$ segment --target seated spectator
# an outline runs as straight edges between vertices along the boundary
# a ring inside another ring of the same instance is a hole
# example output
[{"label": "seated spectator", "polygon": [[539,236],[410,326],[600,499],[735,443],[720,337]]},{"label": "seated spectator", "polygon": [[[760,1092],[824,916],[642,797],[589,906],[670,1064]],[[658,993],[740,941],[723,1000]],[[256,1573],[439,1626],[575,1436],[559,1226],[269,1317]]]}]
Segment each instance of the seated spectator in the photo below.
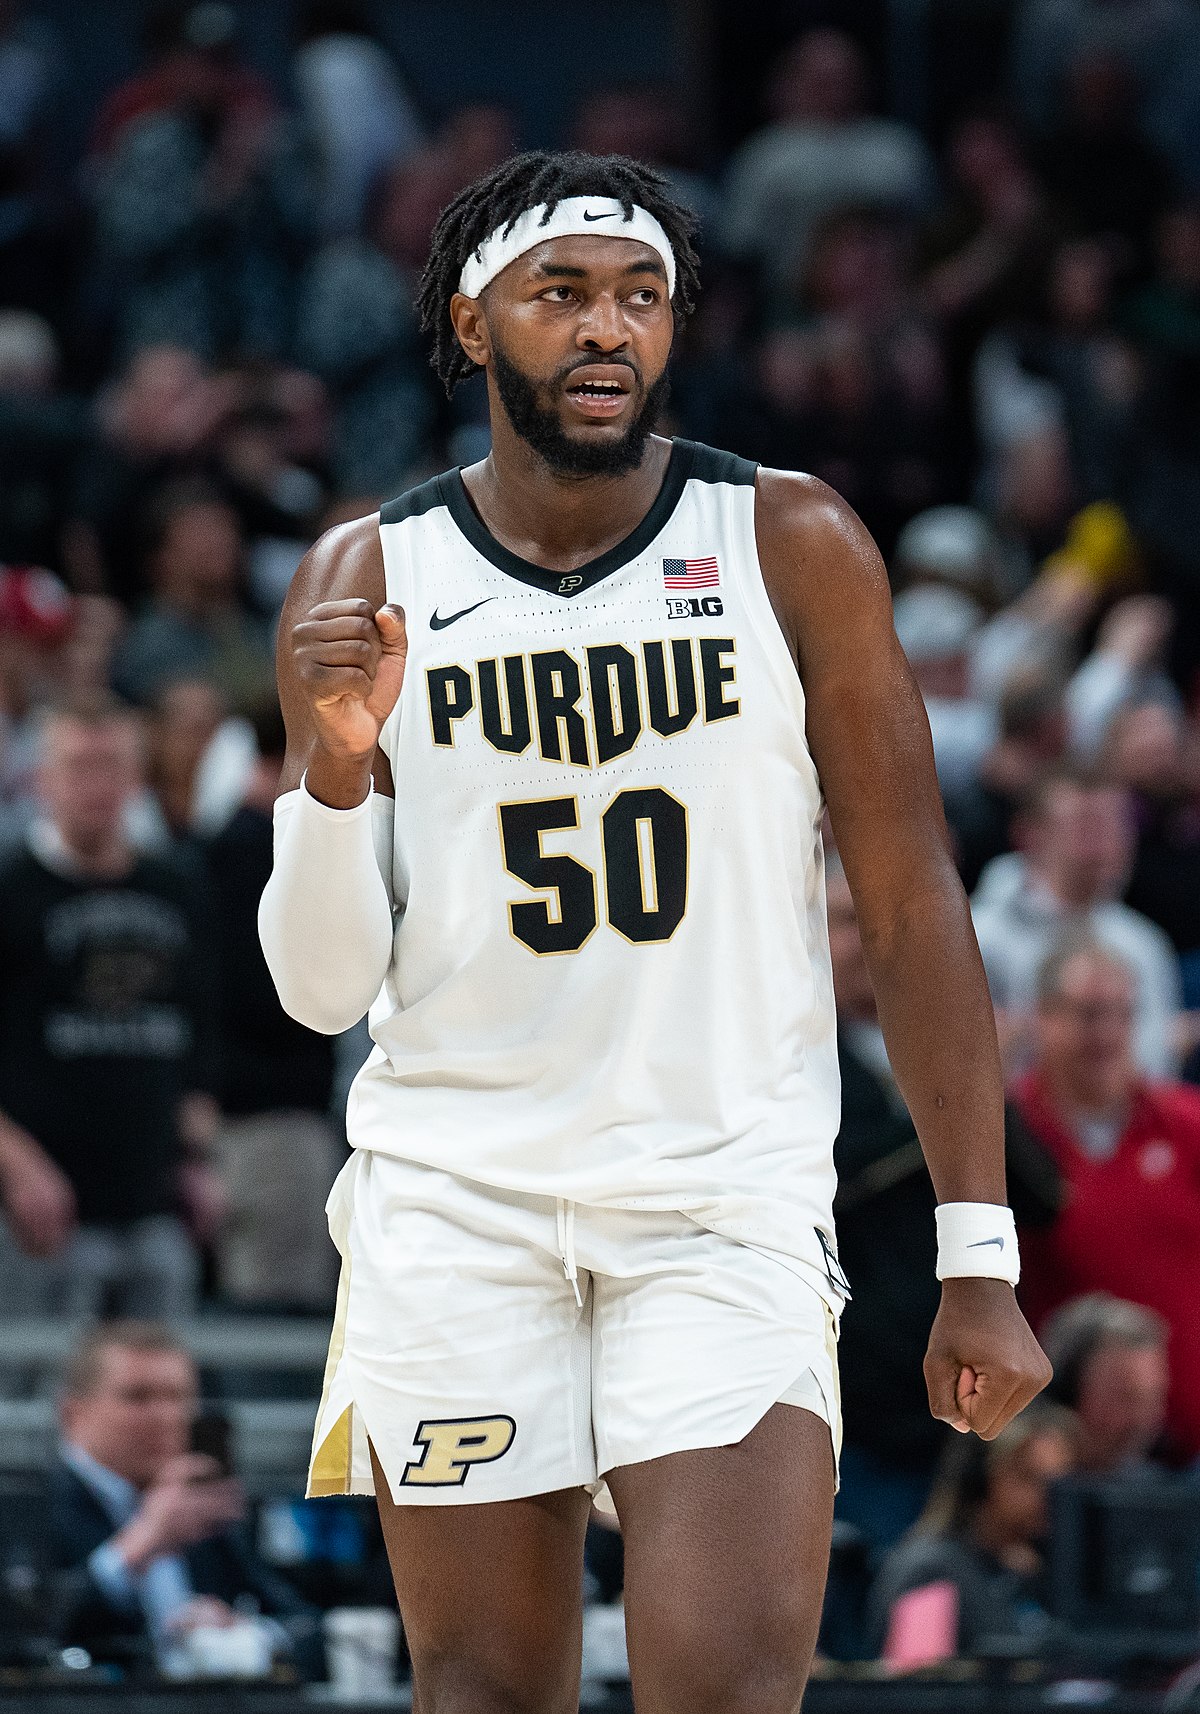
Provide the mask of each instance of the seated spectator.
[{"label": "seated spectator", "polygon": [[1200,1092],[1183,1084],[1148,1081],[1133,1056],[1134,974],[1127,964],[1102,942],[1071,939],[1053,954],[1039,972],[1033,1069],[1015,1087],[1014,1100],[1027,1126],[1056,1159],[1069,1191],[1062,1212],[1048,1232],[1027,1234],[1021,1290],[1027,1313],[1036,1329],[1053,1309],[1083,1293],[1106,1292],[1156,1311],[1169,1326],[1171,1383],[1166,1425],[1176,1451],[1190,1458],[1200,1452],[1200,1317],[1197,1313],[1197,1257],[1200,1253]]},{"label": "seated spectator", "polygon": [[200,1229],[212,1220],[218,1183],[204,1157],[217,1117],[211,1094],[211,932],[203,883],[174,858],[141,856],[129,842],[124,815],[141,781],[141,736],[135,716],[117,707],[51,714],[45,724],[40,775],[42,814],[0,870],[0,1206],[0,1271],[5,1309],[86,1318],[102,1312],[181,1315],[194,1305],[198,1271],[192,1241],[179,1216],[185,1206]]},{"label": "seated spectator", "polygon": [[272,868],[273,810],[286,741],[277,705],[255,722],[259,753],[239,809],[204,848],[217,899],[221,964],[222,1107],[225,1117],[217,1146],[231,1206],[216,1246],[222,1297],[243,1307],[324,1310],[332,1302],[334,1255],[322,1210],[343,1154],[329,1117],[334,1071],[333,1041],[299,1025],[284,1013],[262,955],[257,930],[258,903]]},{"label": "seated spectator", "polygon": [[910,1668],[955,1656],[968,1656],[1024,1639],[1034,1647],[1048,1622],[1040,1606],[1043,1550],[1048,1523],[1047,1491],[1052,1482],[1074,1471],[1078,1430],[1070,1414],[1054,1404],[1035,1403],[988,1443],[974,1437],[949,1447],[944,1475],[917,1527],[886,1559],[870,1596],[869,1629],[874,1650],[894,1669]]},{"label": "seated spectator", "polygon": [[[170,1669],[189,1631],[199,1626],[230,1626],[255,1614],[272,1621],[293,1621],[308,1666],[314,1651],[308,1609],[288,1584],[258,1558],[241,1528],[247,1507],[239,1481],[214,1458],[189,1451],[192,1423],[198,1409],[198,1382],[194,1362],[163,1325],[143,1322],[112,1322],[89,1332],[70,1361],[60,1411],[62,1441],[48,1476],[48,1516],[37,1547],[46,1574],[55,1628],[64,1642],[85,1647],[98,1660],[144,1656]],[[292,1652],[292,1636],[283,1624],[271,1623],[270,1640],[280,1654]]]},{"label": "seated spectator", "polygon": [[253,764],[254,740],[248,720],[229,717],[222,697],[207,680],[184,678],[169,683],[160,691],[147,720],[147,778],[163,823],[162,836],[182,838],[213,831],[223,825],[235,809]]},{"label": "seated spectator", "polygon": [[768,95],[771,123],[745,141],[731,160],[725,187],[724,245],[732,255],[760,264],[769,290],[782,291],[798,276],[816,221],[835,208],[854,204],[912,214],[923,206],[933,190],[933,167],[923,140],[904,124],[866,112],[867,69],[855,41],[839,30],[824,27],[802,35],[784,52],[771,80]]},{"label": "seated spectator", "polygon": [[1090,1475],[1127,1477],[1153,1469],[1150,1459],[1164,1432],[1169,1385],[1168,1324],[1155,1312],[1097,1291],[1067,1304],[1052,1314],[1041,1329],[1041,1343],[1056,1372],[1047,1394],[1074,1411],[1079,1425],[1079,1471]]},{"label": "seated spectator", "polygon": [[210,681],[233,707],[253,707],[274,690],[274,671],[265,627],[248,613],[239,598],[243,547],[237,515],[216,489],[197,479],[168,483],[151,506],[148,523],[150,583],[154,592],[119,647],[114,666],[114,683],[121,695],[136,703],[149,704],[173,679],[200,678]]},{"label": "seated spectator", "polygon": [[[935,1196],[914,1128],[888,1061],[850,890],[838,859],[831,859],[826,879],[842,1085],[842,1124],[834,1149],[839,1186],[835,1203],[840,1259],[854,1293],[842,1316],[839,1356],[844,1432],[837,1516],[860,1530],[875,1553],[889,1547],[917,1517],[928,1496],[938,1458],[950,1431],[931,1414],[921,1366],[942,1289],[936,1279]],[[1006,1165],[1009,1197],[1021,1223],[1029,1227],[1049,1224],[1059,1208],[1059,1178],[1050,1157],[1018,1126],[1007,1126]]]},{"label": "seated spectator", "polygon": [[1135,975],[1136,1051],[1138,1064],[1147,1076],[1170,1075],[1179,1065],[1181,985],[1178,963],[1169,941],[1159,928],[1119,901],[1132,867],[1135,834],[1129,798],[1120,788],[1082,772],[1059,767],[1041,779],[1022,812],[1022,853],[1001,857],[985,869],[972,901],[972,912],[1004,1046],[1011,1062],[1028,1063],[1028,1035],[1037,1005],[1038,972],[1065,931],[1088,932],[1128,963]]},{"label": "seated spectator", "polygon": [[170,478],[178,479],[214,454],[222,431],[238,401],[236,383],[207,369],[194,354],[171,342],[141,347],[121,374],[113,376],[97,402],[97,435],[79,462],[72,505],[63,538],[64,561],[73,587],[86,591],[109,593],[129,606],[146,591],[138,579],[147,506]]}]

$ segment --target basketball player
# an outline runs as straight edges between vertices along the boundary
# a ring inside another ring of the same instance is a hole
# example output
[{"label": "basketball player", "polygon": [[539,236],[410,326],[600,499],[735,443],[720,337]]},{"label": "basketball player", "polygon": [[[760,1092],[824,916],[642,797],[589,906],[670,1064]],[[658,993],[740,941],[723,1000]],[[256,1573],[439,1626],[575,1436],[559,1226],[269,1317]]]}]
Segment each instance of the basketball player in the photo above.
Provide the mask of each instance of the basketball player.
[{"label": "basketball player", "polygon": [[939,1199],[941,1304],[925,1364],[934,1415],[990,1439],[1042,1388],[1050,1371],[1015,1304],[1016,1242],[1003,1184],[1000,1068],[985,979],[943,828],[926,718],[892,630],[886,574],[851,510],[822,483],[654,433],[674,334],[698,288],[690,219],[655,173],[625,159],[537,153],[515,158],[458,195],[439,218],[419,300],[446,386],[481,368],[487,376],[493,451],[482,463],[434,478],[321,539],[298,572],[281,621],[279,675],[290,740],[261,935],[284,1005],[305,1023],[332,1033],[370,1009],[375,1046],[349,1097],[350,1158],[328,1204],[344,1270],[309,1492],[376,1492],[423,1714],[559,1714],[578,1705],[582,1541],[593,1491],[605,1483],[624,1531],[628,1652],[639,1714],[781,1714],[798,1709],[816,1637],[830,1536],[839,1424],[834,1342],[844,1294],[831,1217],[839,1092],[819,827],[827,800],[856,902],[892,1063],[919,1130]]}]

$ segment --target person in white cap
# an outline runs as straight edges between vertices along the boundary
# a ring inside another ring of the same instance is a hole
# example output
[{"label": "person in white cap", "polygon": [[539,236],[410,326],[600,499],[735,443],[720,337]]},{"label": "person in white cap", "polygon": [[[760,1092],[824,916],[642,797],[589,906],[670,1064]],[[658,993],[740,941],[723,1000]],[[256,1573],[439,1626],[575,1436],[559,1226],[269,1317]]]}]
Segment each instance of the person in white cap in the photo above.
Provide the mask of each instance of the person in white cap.
[{"label": "person in white cap", "polygon": [[537,153],[516,157],[459,193],[438,219],[419,302],[445,385],[485,372],[493,449],[479,464],[440,475],[320,540],[297,573],[280,625],[280,686],[289,740],[259,931],[284,1007],[313,1028],[339,1032],[368,1009],[375,1046],[349,1097],[350,1159],[328,1203],[344,1271],[308,1491],[376,1492],[423,1714],[564,1710],[578,1705],[582,1544],[591,1494],[606,1485],[624,1531],[629,1659],[636,1705],[650,1714],[783,1714],[798,1707],[817,1639],[840,1436],[834,1337],[845,1292],[831,1213],[839,1095],[820,827],[827,798],[862,927],[889,1053],[938,1191],[940,1306],[925,1365],[933,1412],[990,1438],[1044,1386],[1049,1368],[1016,1307],[1017,1242],[1004,1191],[1001,1078],[986,981],[945,835],[925,714],[893,632],[885,568],[854,513],[822,483],[654,432],[676,328],[698,292],[691,219],[653,170],[619,157]]}]

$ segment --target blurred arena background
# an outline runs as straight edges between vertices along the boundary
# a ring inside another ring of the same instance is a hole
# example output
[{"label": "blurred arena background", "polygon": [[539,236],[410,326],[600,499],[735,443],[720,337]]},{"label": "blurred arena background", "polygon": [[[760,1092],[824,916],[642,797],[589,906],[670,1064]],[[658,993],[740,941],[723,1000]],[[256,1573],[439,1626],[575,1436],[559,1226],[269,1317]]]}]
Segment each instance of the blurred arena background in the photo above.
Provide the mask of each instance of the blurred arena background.
[{"label": "blurred arena background", "polygon": [[[838,1210],[842,1260],[855,1290],[841,1346],[847,1445],[820,1665],[805,1707],[830,1714],[1103,1705],[1118,1712],[1200,1706],[1200,831],[1200,5],[1193,0],[510,0],[274,0],[159,6],[116,0],[0,0],[0,1447],[0,1707],[151,1710],[165,1681],[179,1711],[231,1705],[199,1679],[251,1678],[237,1708],[297,1706],[342,1671],[348,1706],[405,1704],[403,1649],[387,1692],[323,1614],[392,1604],[377,1524],[365,1503],[299,1499],[335,1284],[321,1209],[344,1150],[339,1117],[366,1035],[326,1042],[282,1016],[258,951],[254,911],[270,865],[270,807],[283,746],[270,647],[287,579],[320,530],[488,447],[482,393],[472,383],[446,403],[427,364],[410,302],[436,212],[460,186],[520,147],[569,145],[653,161],[700,218],[705,290],[675,358],[669,428],[769,464],[815,471],[858,508],[888,560],[899,631],[927,700],[951,835],[974,908],[1011,1081],[1008,1175],[1026,1258],[1022,1298],[1057,1364],[1053,1394],[990,1447],[961,1444],[927,1416],[920,1364],[936,1301],[932,1191],[883,1049],[847,886],[831,858],[830,911],[844,1085]],[[620,1540],[598,1524],[589,1536],[584,1706],[629,1708],[620,1658]],[[384,1620],[374,1675],[392,1677]]]}]

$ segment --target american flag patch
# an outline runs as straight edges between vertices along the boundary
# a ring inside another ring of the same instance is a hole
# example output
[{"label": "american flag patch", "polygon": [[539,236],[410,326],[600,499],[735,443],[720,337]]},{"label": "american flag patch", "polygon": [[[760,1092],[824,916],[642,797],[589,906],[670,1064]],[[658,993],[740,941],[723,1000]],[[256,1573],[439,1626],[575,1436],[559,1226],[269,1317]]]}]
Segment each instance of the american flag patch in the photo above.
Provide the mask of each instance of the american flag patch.
[{"label": "american flag patch", "polygon": [[719,567],[715,557],[681,559],[663,559],[663,580],[665,590],[687,592],[695,589],[719,586]]}]

